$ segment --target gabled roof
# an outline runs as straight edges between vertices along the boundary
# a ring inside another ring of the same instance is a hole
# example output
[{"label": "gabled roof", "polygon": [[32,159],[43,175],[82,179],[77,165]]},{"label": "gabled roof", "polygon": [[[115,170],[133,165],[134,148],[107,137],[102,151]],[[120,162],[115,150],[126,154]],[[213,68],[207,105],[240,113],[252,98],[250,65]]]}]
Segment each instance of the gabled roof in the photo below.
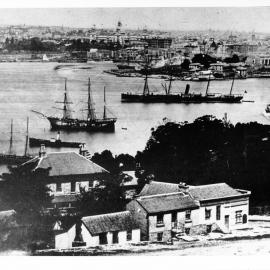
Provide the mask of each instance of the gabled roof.
[{"label": "gabled roof", "polygon": [[180,191],[178,185],[178,184],[169,183],[152,181],[150,183],[146,184],[145,185],[138,196],[149,196],[153,195],[171,193],[178,192]]},{"label": "gabled roof", "polygon": [[166,212],[179,210],[183,210],[194,209],[199,208],[199,203],[192,198],[189,194],[185,194],[181,192],[177,192],[179,193],[175,193],[158,195],[151,196],[141,197],[136,200],[146,211],[146,212],[150,214]]},{"label": "gabled roof", "polygon": [[91,234],[94,235],[107,232],[121,231],[125,231],[139,228],[139,227],[133,219],[129,211],[122,211],[124,212],[119,212],[107,214],[98,215],[85,217],[82,218],[82,221]]},{"label": "gabled roof", "polygon": [[250,194],[248,191],[244,192],[240,192],[240,191],[229,186],[228,184],[224,183],[217,183],[219,184],[214,184],[195,186],[191,186],[190,185],[189,192],[196,200],[203,201],[204,201],[227,198],[238,196],[240,196],[244,194],[248,195]]},{"label": "gabled roof", "polygon": [[49,171],[49,176],[59,176],[74,175],[95,174],[104,173],[108,173],[108,171],[81,155],[75,152],[51,152],[53,153],[48,153],[44,156],[40,157],[36,157],[28,161],[20,166],[29,166],[33,165],[33,171],[39,168],[44,169],[51,168]]},{"label": "gabled roof", "polygon": [[[203,201],[228,198],[237,196],[250,195],[250,191],[242,191],[232,188],[228,184],[224,183],[218,183],[216,184],[203,185],[195,186],[190,186],[187,190],[195,200]],[[162,194],[166,194],[174,192],[179,192],[180,190],[178,184],[159,182],[152,181],[148,184],[146,184],[138,196],[148,196]]]}]

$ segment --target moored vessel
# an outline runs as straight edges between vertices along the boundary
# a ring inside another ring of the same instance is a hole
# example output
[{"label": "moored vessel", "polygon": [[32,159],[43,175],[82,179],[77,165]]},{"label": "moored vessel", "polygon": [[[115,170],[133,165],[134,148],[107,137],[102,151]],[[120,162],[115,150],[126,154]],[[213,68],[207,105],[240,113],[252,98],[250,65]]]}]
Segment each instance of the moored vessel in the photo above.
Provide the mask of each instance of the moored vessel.
[{"label": "moored vessel", "polygon": [[232,94],[233,87],[234,83],[234,79],[233,79],[231,87],[229,94],[226,95],[218,93],[208,93],[210,83],[210,79],[208,80],[206,92],[205,94],[199,93],[189,93],[190,87],[188,83],[184,93],[176,94],[171,94],[172,81],[172,77],[171,77],[168,88],[166,85],[164,86],[165,94],[158,94],[150,93],[148,83],[148,77],[146,73],[144,88],[142,94],[136,94],[129,92],[121,94],[121,102],[130,102],[153,103],[239,103],[243,100],[243,95],[239,94]]},{"label": "moored vessel", "polygon": [[52,116],[48,116],[36,111],[31,110],[36,113],[40,114],[47,119],[50,123],[52,130],[59,130],[78,131],[82,131],[95,132],[99,131],[106,132],[114,132],[115,128],[115,123],[118,119],[115,117],[107,117],[106,96],[105,86],[104,89],[104,110],[102,118],[98,118],[95,112],[95,109],[92,100],[91,88],[90,77],[88,83],[88,96],[87,107],[86,112],[87,110],[87,115],[86,119],[72,118],[72,112],[69,105],[73,103],[68,100],[67,92],[66,81],[65,79],[65,85],[64,102],[56,102],[59,103],[63,103],[63,116],[61,117]]},{"label": "moored vessel", "polygon": [[63,147],[78,148],[85,143],[79,142],[74,142],[62,141],[60,138],[60,132],[58,132],[57,135],[58,136],[54,139],[46,140],[48,139],[42,139],[30,137],[29,140],[29,146],[32,147],[40,147],[41,144],[45,145],[47,147],[54,147],[58,148]]}]

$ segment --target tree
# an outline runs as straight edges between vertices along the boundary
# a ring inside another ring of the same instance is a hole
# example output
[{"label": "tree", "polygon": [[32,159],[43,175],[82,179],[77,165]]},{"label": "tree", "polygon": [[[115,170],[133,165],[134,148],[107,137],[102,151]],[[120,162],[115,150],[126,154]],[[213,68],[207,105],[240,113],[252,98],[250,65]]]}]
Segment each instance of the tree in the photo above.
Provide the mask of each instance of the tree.
[{"label": "tree", "polygon": [[49,194],[49,189],[46,185],[46,181],[49,171],[46,169],[39,169],[33,172],[31,167],[23,166],[18,166],[20,167],[10,168],[10,173],[4,174],[2,175],[3,181],[1,185],[0,194],[1,199],[6,202],[10,209],[14,209],[16,212],[19,219],[23,222],[29,223],[33,223],[38,222],[43,210],[44,210],[52,198]]},{"label": "tree", "polygon": [[120,172],[119,164],[112,154],[111,151],[107,150],[105,150],[101,153],[96,153],[92,156],[91,160],[104,168],[113,174],[116,174]]},{"label": "tree", "polygon": [[182,123],[166,122],[153,130],[144,150],[136,155],[136,162],[141,164],[141,168],[148,174],[155,174],[155,181],[170,182],[174,183],[185,182],[191,185],[198,185],[225,182],[234,187],[250,190],[252,191],[251,201],[253,204],[266,203],[270,204],[270,185],[269,181],[270,175],[270,140],[269,136],[270,126],[256,123],[238,123],[234,125],[225,120],[221,120],[209,115],[195,119],[193,123],[186,122]]},{"label": "tree", "polygon": [[202,64],[205,68],[209,68],[211,63],[215,63],[217,62],[216,58],[209,56],[211,55],[205,54],[194,54],[196,55],[192,58],[192,62],[194,63],[198,63]]},{"label": "tree", "polygon": [[122,190],[120,185],[123,179],[119,176],[113,176],[101,182],[97,187],[87,190],[82,188],[78,197],[78,203],[77,201],[79,216],[85,216],[102,214],[121,211],[125,210],[125,200],[123,196]]}]

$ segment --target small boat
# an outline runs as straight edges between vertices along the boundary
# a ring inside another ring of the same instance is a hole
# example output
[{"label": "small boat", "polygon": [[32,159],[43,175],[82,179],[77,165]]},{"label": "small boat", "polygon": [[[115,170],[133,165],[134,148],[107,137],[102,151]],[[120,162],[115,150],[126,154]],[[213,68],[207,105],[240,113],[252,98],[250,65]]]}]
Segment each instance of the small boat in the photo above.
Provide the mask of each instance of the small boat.
[{"label": "small boat", "polygon": [[41,144],[43,144],[47,147],[57,147],[55,148],[63,147],[78,148],[85,143],[77,142],[70,142],[62,141],[60,138],[60,132],[58,132],[57,137],[56,139],[52,139],[48,140],[44,139],[40,139],[31,137],[29,139],[29,143],[30,147],[40,147]]}]

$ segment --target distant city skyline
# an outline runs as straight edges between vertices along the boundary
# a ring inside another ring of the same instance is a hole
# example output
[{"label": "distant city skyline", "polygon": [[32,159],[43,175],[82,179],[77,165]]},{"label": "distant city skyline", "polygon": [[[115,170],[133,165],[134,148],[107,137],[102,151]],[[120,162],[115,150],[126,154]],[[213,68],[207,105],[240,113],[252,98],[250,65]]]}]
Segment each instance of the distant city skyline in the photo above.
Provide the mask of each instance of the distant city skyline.
[{"label": "distant city skyline", "polygon": [[168,31],[173,30],[185,31],[200,30],[209,30],[207,29],[219,30],[257,32],[270,32],[270,7],[197,7],[187,8],[189,7],[165,8],[152,7],[150,8],[48,8],[28,9],[24,8],[20,9],[0,9],[0,25],[16,25],[21,24],[30,25],[53,26],[58,26],[82,28],[91,28],[94,24],[98,28],[115,28],[119,19],[122,23],[124,29],[135,29],[147,27],[148,29]]}]

